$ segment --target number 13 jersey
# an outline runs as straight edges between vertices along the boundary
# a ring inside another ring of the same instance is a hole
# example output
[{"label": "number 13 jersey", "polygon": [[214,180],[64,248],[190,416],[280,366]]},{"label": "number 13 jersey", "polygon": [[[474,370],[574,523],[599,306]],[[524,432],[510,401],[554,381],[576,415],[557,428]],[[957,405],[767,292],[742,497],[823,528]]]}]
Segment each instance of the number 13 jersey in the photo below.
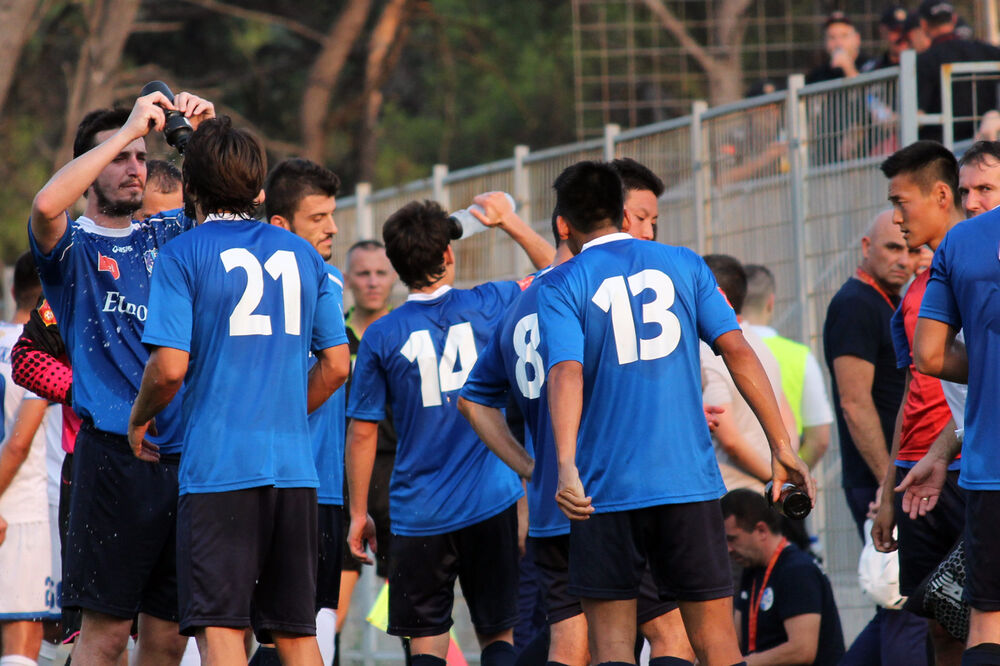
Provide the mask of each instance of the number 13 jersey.
[{"label": "number 13 jersey", "polygon": [[583,364],[584,392],[576,459],[581,481],[597,512],[621,511],[663,504],[695,502],[718,498],[725,492],[703,411],[699,359],[699,338],[711,344],[722,334],[739,328],[736,317],[705,262],[690,250],[634,239],[624,233],[608,234],[585,244],[580,255],[553,270],[538,293],[538,313],[546,371],[564,360]]},{"label": "number 13 jersey", "polygon": [[515,282],[494,282],[466,290],[442,287],[431,294],[411,294],[406,303],[370,325],[362,337],[355,365],[347,415],[351,418],[375,422],[384,419],[386,403],[390,404],[398,437],[397,453],[390,485],[390,512],[393,532],[407,537],[447,533],[489,518],[513,504],[523,494],[517,475],[489,451],[457,409],[458,393],[509,304],[519,295],[520,289]]}]

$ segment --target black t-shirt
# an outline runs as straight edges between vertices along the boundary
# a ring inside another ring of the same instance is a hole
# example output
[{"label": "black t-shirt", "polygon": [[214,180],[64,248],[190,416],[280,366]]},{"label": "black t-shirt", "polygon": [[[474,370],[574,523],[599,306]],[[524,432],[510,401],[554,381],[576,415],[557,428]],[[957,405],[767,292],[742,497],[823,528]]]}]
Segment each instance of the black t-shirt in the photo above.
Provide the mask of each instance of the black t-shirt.
[{"label": "black t-shirt", "polygon": [[[379,424],[377,445],[376,452],[380,454],[395,454],[397,444],[397,437],[392,418],[391,405],[385,404],[386,417]],[[360,343],[360,339],[355,332],[350,324],[350,310],[345,315],[347,336],[350,355],[350,370],[346,384],[346,393],[345,402],[349,397],[351,380],[352,382],[355,361]]]},{"label": "black t-shirt", "polygon": [[[1000,61],[1000,48],[981,41],[962,39],[953,32],[937,37],[926,51],[917,55],[918,108],[927,113],[939,113],[941,109],[940,69],[943,64],[961,62]],[[973,83],[964,82],[952,85],[953,103],[954,116],[972,116],[974,108]],[[996,84],[995,80],[984,80],[975,85],[975,109],[979,116],[998,107]],[[971,121],[955,123],[953,136],[956,141],[972,138],[975,133],[975,124]],[[940,141],[943,137],[939,126],[925,126],[920,129],[920,138]]]},{"label": "black t-shirt", "polygon": [[[843,69],[839,67],[832,67],[827,56],[827,60],[809,72],[804,79],[806,84],[838,79],[846,77]],[[859,54],[855,61],[855,69],[860,72],[868,60],[867,56]]]},{"label": "black t-shirt", "polygon": [[762,652],[788,641],[783,622],[798,615],[818,613],[821,619],[815,666],[834,666],[839,663],[845,651],[843,634],[830,582],[811,557],[792,544],[788,544],[781,553],[773,569],[766,588],[760,593],[760,588],[765,572],[765,567],[748,568],[743,571],[734,607],[741,613],[741,652],[746,655],[749,633],[749,613],[751,590],[760,595],[760,609],[757,616],[756,652]]},{"label": "black t-shirt", "polygon": [[842,488],[876,488],[882,480],[876,480],[855,445],[844,418],[833,368],[833,360],[842,356],[854,356],[874,364],[874,374],[871,395],[881,423],[887,454],[890,450],[895,421],[904,390],[905,370],[898,369],[890,329],[890,319],[900,298],[893,296],[893,307],[872,287],[857,279],[851,278],[841,288],[829,304],[824,328],[824,352],[832,381],[834,402],[840,439],[842,471]]}]

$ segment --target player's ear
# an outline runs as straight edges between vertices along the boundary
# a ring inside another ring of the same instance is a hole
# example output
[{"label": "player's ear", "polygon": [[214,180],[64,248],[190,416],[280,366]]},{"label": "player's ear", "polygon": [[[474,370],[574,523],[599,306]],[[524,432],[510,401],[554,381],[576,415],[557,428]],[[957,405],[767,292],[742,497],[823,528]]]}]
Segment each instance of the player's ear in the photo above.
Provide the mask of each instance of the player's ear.
[{"label": "player's ear", "polygon": [[628,233],[630,230],[632,223],[630,218],[630,214],[628,208],[625,208],[621,226],[621,231]]},{"label": "player's ear", "polygon": [[452,245],[449,243],[445,250],[443,257],[444,265],[451,265],[455,263],[455,257]]},{"label": "player's ear", "polygon": [[280,215],[273,215],[269,220],[270,224],[280,227],[287,230],[291,230],[291,226],[288,220]]},{"label": "player's ear", "polygon": [[556,221],[557,229],[560,239],[565,240],[569,239],[569,225],[563,216],[559,215]]}]

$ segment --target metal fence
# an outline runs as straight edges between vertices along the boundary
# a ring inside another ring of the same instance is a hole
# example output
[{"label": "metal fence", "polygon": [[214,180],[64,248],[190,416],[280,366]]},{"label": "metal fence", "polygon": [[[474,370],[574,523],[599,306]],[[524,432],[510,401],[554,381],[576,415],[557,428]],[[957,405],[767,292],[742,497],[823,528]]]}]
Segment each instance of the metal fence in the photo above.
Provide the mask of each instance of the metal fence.
[{"label": "metal fence", "polygon": [[[914,53],[907,52],[900,66],[841,80],[804,86],[801,74],[789,77],[787,90],[712,109],[697,101],[690,116],[622,132],[616,125],[606,127],[603,138],[535,152],[519,145],[512,159],[449,173],[445,166],[436,167],[430,179],[372,194],[362,184],[357,195],[339,201],[338,216],[342,236],[370,237],[387,215],[409,200],[431,197],[452,210],[469,205],[475,193],[504,189],[515,197],[522,217],[548,238],[554,197],[551,185],[561,169],[579,160],[629,156],[649,166],[668,186],[660,201],[658,241],[689,247],[701,253],[724,253],[772,268],[777,282],[775,325],[784,335],[807,342],[822,360],[822,326],[830,299],[853,272],[860,258],[861,237],[874,215],[887,208],[887,184],[878,167],[883,158],[917,138],[920,125],[945,123],[944,137],[951,142],[951,126],[958,120],[951,111],[951,90],[958,82],[995,86],[1000,78],[1000,63],[949,65],[942,71],[943,112],[932,116],[917,113]],[[810,529],[819,536],[824,565],[833,585],[848,642],[872,616],[875,607],[860,595],[856,573],[860,544],[840,488],[840,454],[836,436],[828,454],[815,471],[820,490]],[[457,242],[457,283],[465,287],[487,280],[524,276],[530,269],[525,255],[503,232],[491,230]],[[343,658],[371,664],[400,655],[395,643],[353,624],[345,635]],[[464,620],[457,624],[470,661],[478,657],[473,635]],[[367,606],[356,603],[351,623],[360,622]],[[975,121],[987,110],[977,108]]]}]

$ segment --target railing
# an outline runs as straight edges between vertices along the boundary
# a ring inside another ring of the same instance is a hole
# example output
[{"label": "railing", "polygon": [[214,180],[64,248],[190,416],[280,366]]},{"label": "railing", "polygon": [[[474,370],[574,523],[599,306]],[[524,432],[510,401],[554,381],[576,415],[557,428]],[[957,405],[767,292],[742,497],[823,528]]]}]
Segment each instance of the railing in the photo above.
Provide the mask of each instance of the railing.
[{"label": "railing", "polygon": [[[371,236],[389,213],[412,199],[433,198],[451,210],[469,205],[474,194],[491,190],[509,191],[518,203],[520,215],[542,234],[550,237],[550,216],[554,204],[553,181],[563,168],[581,159],[607,159],[629,156],[649,166],[668,186],[660,201],[658,241],[690,247],[700,253],[727,253],[745,262],[768,265],[777,282],[775,326],[786,336],[806,341],[822,360],[822,326],[829,301],[859,262],[861,238],[873,217],[887,206],[887,183],[879,169],[880,162],[899,147],[916,140],[921,126],[944,123],[946,140],[954,124],[970,118],[956,117],[951,109],[952,85],[995,85],[1000,78],[1000,63],[951,65],[942,69],[943,112],[935,115],[917,114],[915,54],[906,52],[900,66],[835,81],[804,85],[800,74],[789,77],[787,90],[711,109],[696,101],[689,116],[627,131],[608,125],[603,138],[534,152],[518,145],[512,159],[454,172],[438,165],[429,179],[372,194],[366,186],[338,202],[338,222],[345,240]],[[840,447],[835,443],[816,470],[820,491],[810,530],[819,536],[825,568],[833,584],[847,640],[852,640],[874,611],[858,590],[856,569],[860,545],[840,487]],[[503,232],[491,230],[457,242],[457,284],[467,286],[493,279],[518,278],[531,270],[525,256]],[[371,648],[378,642],[378,660],[399,655],[395,642],[367,631],[367,649],[360,649],[361,638],[343,643],[345,659],[374,664]],[[473,661],[478,654],[473,635],[464,622],[458,622],[463,646]],[[351,623],[361,621],[368,607],[353,607]],[[977,120],[987,109],[976,109]]]}]

